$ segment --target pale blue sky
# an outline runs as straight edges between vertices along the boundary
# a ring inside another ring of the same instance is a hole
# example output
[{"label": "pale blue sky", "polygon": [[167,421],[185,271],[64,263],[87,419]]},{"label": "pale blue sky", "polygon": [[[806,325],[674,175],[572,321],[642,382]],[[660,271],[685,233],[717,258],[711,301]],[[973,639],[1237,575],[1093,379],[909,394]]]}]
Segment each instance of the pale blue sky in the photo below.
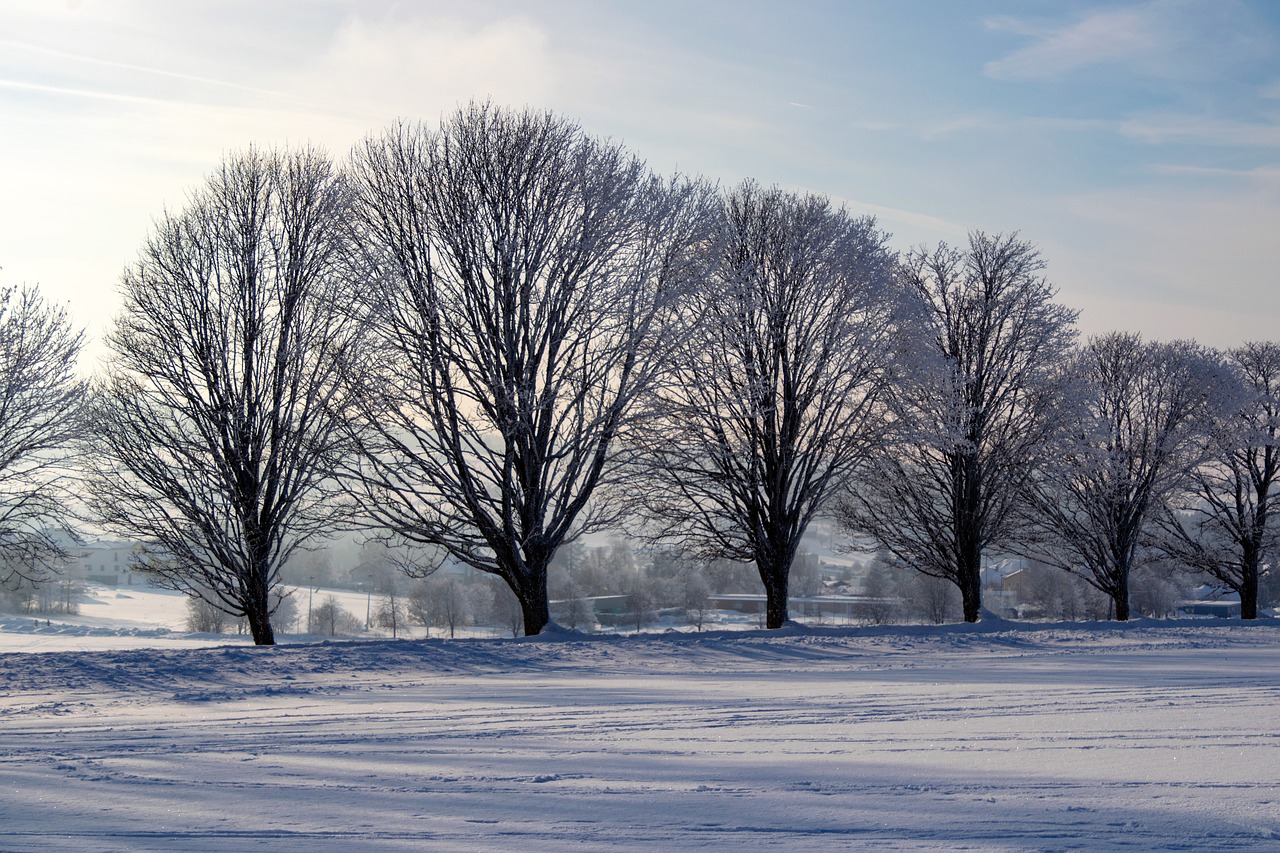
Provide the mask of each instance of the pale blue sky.
[{"label": "pale blue sky", "polygon": [[355,140],[400,116],[431,119],[471,98],[550,108],[579,120],[591,132],[620,139],[663,172],[679,168],[731,184],[745,177],[829,194],[857,212],[875,213],[898,247],[963,239],[967,229],[1017,230],[1041,247],[1063,302],[1082,310],[1081,327],[1087,334],[1120,328],[1226,346],[1248,339],[1280,338],[1280,3],[1273,0],[1156,0],[1152,2],[853,0],[826,2],[269,2],[197,3],[4,0],[0,19],[0,282],[38,282],[96,336],[115,312],[118,273],[136,254],[155,216],[181,201],[227,151],[255,144],[318,143],[341,157]]}]

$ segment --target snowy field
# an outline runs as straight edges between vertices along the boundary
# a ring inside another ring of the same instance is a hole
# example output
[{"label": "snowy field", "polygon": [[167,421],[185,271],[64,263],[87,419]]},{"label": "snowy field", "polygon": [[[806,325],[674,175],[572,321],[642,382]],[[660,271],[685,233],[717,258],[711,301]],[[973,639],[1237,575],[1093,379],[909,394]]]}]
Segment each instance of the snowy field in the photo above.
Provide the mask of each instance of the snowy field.
[{"label": "snowy field", "polygon": [[[193,634],[186,630],[187,598],[184,594],[147,587],[115,587],[89,583],[79,603],[79,613],[75,615],[21,615],[0,613],[0,653],[9,652],[116,650],[139,648],[197,648],[235,644],[252,645],[252,639],[246,634]],[[321,589],[312,596],[315,606],[330,596],[362,622],[369,606],[365,594],[351,591]],[[305,620],[308,591],[304,588],[293,592]],[[282,635],[280,641],[313,641],[320,638]]]},{"label": "snowy field", "polygon": [[1280,626],[1183,622],[1126,626],[1012,626],[749,632],[621,638],[380,642],[179,648],[156,638],[158,648],[0,654],[0,851],[813,850],[1042,851],[1065,850],[1280,850]]}]

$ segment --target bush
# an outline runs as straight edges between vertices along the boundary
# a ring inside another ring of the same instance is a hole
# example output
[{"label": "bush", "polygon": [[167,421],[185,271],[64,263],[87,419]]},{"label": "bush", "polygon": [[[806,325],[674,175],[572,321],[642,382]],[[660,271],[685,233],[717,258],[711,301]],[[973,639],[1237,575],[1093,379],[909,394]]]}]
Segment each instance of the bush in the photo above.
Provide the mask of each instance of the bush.
[{"label": "bush", "polygon": [[233,620],[231,616],[199,596],[190,596],[187,602],[186,626],[188,631],[199,633],[210,633],[219,634],[224,633]]},{"label": "bush", "polygon": [[916,572],[907,592],[909,606],[918,619],[933,624],[941,624],[959,619],[961,602],[958,588],[951,581]]}]

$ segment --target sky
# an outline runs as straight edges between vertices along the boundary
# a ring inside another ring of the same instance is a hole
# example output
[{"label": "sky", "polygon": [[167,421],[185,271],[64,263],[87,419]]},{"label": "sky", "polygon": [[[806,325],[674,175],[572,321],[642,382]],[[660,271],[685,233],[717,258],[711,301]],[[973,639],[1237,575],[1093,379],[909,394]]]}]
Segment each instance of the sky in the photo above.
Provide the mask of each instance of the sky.
[{"label": "sky", "polygon": [[225,155],[248,146],[320,145],[340,160],[357,141],[400,118],[436,120],[472,99],[555,111],[634,150],[660,172],[698,173],[729,187],[748,177],[791,190],[825,193],[857,214],[874,213],[896,249],[964,242],[969,231],[1018,232],[1039,247],[1062,302],[1078,310],[1085,335],[1124,328],[1162,339],[1188,337],[1216,347],[1280,337],[1280,3],[1273,0],[1154,0],[1150,2],[1074,2],[1070,0],[695,0],[372,2],[112,2],[108,0],[4,0],[0,5],[0,284],[37,284],[97,341],[119,309],[118,279],[165,210],[175,212]]}]

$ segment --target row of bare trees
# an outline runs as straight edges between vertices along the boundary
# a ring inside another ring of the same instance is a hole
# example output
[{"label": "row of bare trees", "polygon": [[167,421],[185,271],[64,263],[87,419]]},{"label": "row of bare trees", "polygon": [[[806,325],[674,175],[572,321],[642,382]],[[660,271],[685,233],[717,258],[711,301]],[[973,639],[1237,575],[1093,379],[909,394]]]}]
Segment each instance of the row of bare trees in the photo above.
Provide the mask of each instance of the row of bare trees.
[{"label": "row of bare trees", "polygon": [[[99,525],[147,544],[146,566],[158,579],[247,621],[256,643],[273,643],[273,593],[288,555],[343,527],[361,527],[500,577],[520,602],[526,634],[548,625],[547,569],[558,550],[586,533],[625,526],[703,556],[753,562],[766,592],[769,627],[786,622],[789,573],[802,535],[816,515],[833,514],[866,544],[959,588],[966,620],[980,618],[982,555],[1016,551],[1079,574],[1113,600],[1116,618],[1128,618],[1128,575],[1152,554],[1171,555],[1237,589],[1253,616],[1258,578],[1274,554],[1267,499],[1280,467],[1276,447],[1280,357],[1274,345],[1251,345],[1223,356],[1188,342],[1161,344],[1118,333],[1076,344],[1075,312],[1057,304],[1035,247],[1014,235],[971,234],[967,245],[894,254],[873,219],[853,217],[824,198],[743,184],[725,193],[697,179],[658,177],[628,151],[552,114],[472,104],[435,125],[399,124],[360,143],[340,169],[317,150],[249,151],[229,157],[178,213],[165,214],[122,283],[125,306],[107,342],[112,354],[80,418],[84,387],[72,377],[80,340],[57,312],[24,308],[56,331],[47,381],[49,422],[82,428],[85,512]],[[65,464],[69,436],[49,429],[13,476],[60,488],[65,478],[31,466]],[[49,509],[55,492],[36,490],[14,504]],[[18,513],[9,527],[27,544],[40,539]]]}]

